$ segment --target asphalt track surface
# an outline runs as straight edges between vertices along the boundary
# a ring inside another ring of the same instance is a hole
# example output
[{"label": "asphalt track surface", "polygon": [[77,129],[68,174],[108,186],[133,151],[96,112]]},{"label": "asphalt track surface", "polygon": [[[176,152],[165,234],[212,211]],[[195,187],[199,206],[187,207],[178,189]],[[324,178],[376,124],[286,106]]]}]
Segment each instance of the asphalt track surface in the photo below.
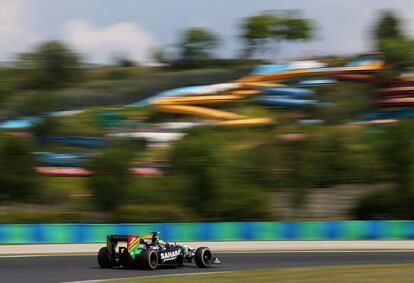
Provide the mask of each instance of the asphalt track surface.
[{"label": "asphalt track surface", "polygon": [[217,272],[252,269],[317,266],[375,264],[414,263],[414,252],[294,252],[270,253],[216,253],[215,255],[221,258],[222,264],[206,269],[201,269],[191,265],[178,268],[164,268],[153,271],[135,270],[128,270],[119,268],[113,269],[102,269],[97,266],[96,256],[90,255],[52,256],[18,257],[0,257],[0,281],[12,283],[17,282],[45,283],[50,282],[71,282],[76,281],[134,277],[157,275],[179,274],[205,272]]}]

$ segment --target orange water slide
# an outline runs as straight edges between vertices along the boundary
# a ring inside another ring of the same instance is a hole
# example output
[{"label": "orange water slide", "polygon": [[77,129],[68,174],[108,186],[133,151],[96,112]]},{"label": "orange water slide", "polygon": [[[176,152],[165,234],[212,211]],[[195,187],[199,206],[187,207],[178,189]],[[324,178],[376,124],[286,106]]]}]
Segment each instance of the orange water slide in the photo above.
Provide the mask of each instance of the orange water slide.
[{"label": "orange water slide", "polygon": [[165,98],[159,99],[153,102],[154,105],[184,105],[207,104],[216,104],[232,102],[240,99],[242,98],[238,95],[213,95],[209,96],[197,96],[183,97],[169,98]]},{"label": "orange water slide", "polygon": [[245,117],[241,115],[234,113],[224,111],[220,110],[203,107],[198,106],[178,105],[156,105],[158,111],[166,113],[181,114],[196,116],[207,119],[212,120],[235,120],[244,119]]}]

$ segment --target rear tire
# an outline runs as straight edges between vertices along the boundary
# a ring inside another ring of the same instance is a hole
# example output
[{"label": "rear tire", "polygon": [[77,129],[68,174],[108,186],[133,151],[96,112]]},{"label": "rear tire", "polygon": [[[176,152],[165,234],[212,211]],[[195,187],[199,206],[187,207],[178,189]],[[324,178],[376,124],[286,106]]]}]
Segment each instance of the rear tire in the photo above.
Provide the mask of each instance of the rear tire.
[{"label": "rear tire", "polygon": [[184,258],[182,255],[179,255],[176,260],[176,267],[181,267],[183,266]]},{"label": "rear tire", "polygon": [[154,250],[148,249],[144,249],[140,255],[139,261],[140,263],[140,267],[147,270],[153,270],[157,268],[158,264],[158,255]]},{"label": "rear tire", "polygon": [[97,256],[98,263],[101,268],[113,268],[114,266],[112,259],[109,253],[109,251],[107,247],[103,247],[99,250],[98,254],[98,258]]},{"label": "rear tire", "polygon": [[123,267],[129,269],[134,267],[134,262],[131,257],[126,248],[120,256],[120,262],[122,266]]},{"label": "rear tire", "polygon": [[196,250],[194,258],[196,265],[200,268],[205,268],[209,267],[212,263],[213,259],[213,255],[210,249],[206,247],[200,247]]}]

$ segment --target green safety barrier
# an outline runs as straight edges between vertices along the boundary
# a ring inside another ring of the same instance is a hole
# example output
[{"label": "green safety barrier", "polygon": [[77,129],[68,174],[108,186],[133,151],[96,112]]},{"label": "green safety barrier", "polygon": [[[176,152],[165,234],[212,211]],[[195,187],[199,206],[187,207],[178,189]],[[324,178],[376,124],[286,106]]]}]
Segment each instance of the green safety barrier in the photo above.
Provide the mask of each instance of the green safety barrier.
[{"label": "green safety barrier", "polygon": [[148,234],[153,231],[160,231],[162,240],[171,241],[238,241],[261,240],[359,240],[368,239],[389,240],[414,239],[414,221],[321,221],[319,222],[222,222],[186,223],[118,224],[0,224],[0,243],[87,243],[104,242],[107,234]]}]

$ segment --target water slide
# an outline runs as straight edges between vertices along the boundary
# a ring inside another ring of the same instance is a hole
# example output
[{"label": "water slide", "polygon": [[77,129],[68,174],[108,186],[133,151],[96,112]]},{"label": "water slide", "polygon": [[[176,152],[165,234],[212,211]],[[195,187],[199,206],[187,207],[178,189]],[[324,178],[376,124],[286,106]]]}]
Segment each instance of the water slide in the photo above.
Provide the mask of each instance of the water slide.
[{"label": "water slide", "polygon": [[[383,67],[383,61],[374,56],[356,60],[343,67],[327,68],[321,63],[314,61],[302,61],[280,64],[258,66],[251,74],[232,82],[200,86],[188,86],[165,91],[148,98],[129,105],[127,107],[141,107],[153,104],[162,110],[172,113],[176,110],[187,114],[221,120],[229,115],[215,111],[211,112],[205,109],[195,108],[185,108],[175,107],[181,105],[186,106],[210,104],[217,104],[233,102],[263,92],[270,94],[284,95],[301,97],[305,95],[305,90],[298,88],[289,88],[284,84],[280,83],[280,80],[299,77],[308,77],[324,75],[336,76],[341,80],[355,80],[371,82],[375,79],[363,73],[377,71]],[[0,123],[0,129],[24,129],[33,126],[40,119],[29,117]],[[96,147],[101,147],[103,142],[70,137],[70,139],[57,138],[52,140],[77,146]],[[298,83],[302,87],[330,84],[336,81],[325,79],[309,79]],[[51,116],[62,117],[78,114],[85,110],[76,110],[47,113]],[[413,85],[414,82],[399,80],[387,81],[383,80],[383,84],[406,85]],[[290,106],[303,104],[303,101],[287,101]],[[281,103],[276,103],[277,99],[271,99],[265,98],[266,103],[271,100],[277,104],[286,104],[285,100]],[[249,120],[251,123],[266,120],[262,119]],[[307,104],[313,104],[310,100]],[[237,124],[241,124],[240,120]]]},{"label": "water slide", "polygon": [[84,164],[86,160],[92,156],[92,154],[82,153],[63,153],[43,152],[32,152],[35,157],[36,161],[44,166],[61,167],[78,167]]},{"label": "water slide", "polygon": [[254,101],[258,103],[270,106],[291,107],[301,107],[314,106],[318,104],[318,101],[314,100],[306,99],[302,99],[292,98],[285,96],[276,96],[264,95],[266,96],[261,96],[255,99]]},{"label": "water slide", "polygon": [[362,117],[363,121],[359,122],[354,122],[355,124],[374,125],[381,125],[394,123],[403,118],[414,118],[414,81],[406,80],[403,78],[395,78],[388,79],[378,78],[368,74],[343,74],[341,75],[336,75],[335,78],[342,81],[352,81],[380,85],[384,87],[375,93],[379,99],[377,103],[378,106],[386,109],[368,113]]},{"label": "water slide", "polygon": [[80,136],[44,136],[42,137],[37,137],[36,139],[41,142],[51,142],[60,143],[71,146],[74,146],[90,148],[99,148],[105,146],[105,141],[101,138],[94,137]]},{"label": "water slide", "polygon": [[376,119],[378,120],[360,121],[356,122],[352,122],[349,124],[356,125],[385,125],[394,123],[398,122],[398,119]]},{"label": "water slide", "polygon": [[291,70],[304,69],[310,69],[321,68],[325,66],[325,64],[317,61],[312,60],[309,60],[305,61],[297,61],[281,63],[277,64],[273,64],[259,65],[253,70],[251,74],[254,75],[258,75],[278,73],[287,71]]},{"label": "water slide", "polygon": [[272,119],[268,118],[245,118],[243,119],[237,119],[219,122],[217,124],[225,126],[230,126],[234,127],[241,126],[247,126],[264,125],[272,123]]},{"label": "water slide", "polygon": [[390,87],[390,86],[394,87],[401,86],[414,86],[414,81],[406,80],[398,78],[396,79],[387,79],[377,78],[371,75],[367,74],[342,74],[338,75],[333,76],[338,80],[343,81],[353,81],[358,82],[369,83],[378,84]]},{"label": "water slide", "polygon": [[137,102],[129,105],[126,107],[144,107],[152,104],[159,99],[184,96],[195,95],[203,96],[201,95],[210,95],[224,92],[239,88],[241,84],[233,83],[229,83],[223,83],[210,85],[190,86],[183,87],[164,91],[158,94]]},{"label": "water slide", "polygon": [[402,109],[384,110],[383,110],[372,112],[365,114],[362,118],[367,121],[378,120],[401,119],[399,118],[413,118],[414,116],[414,108],[406,108]]},{"label": "water slide", "polygon": [[283,87],[288,86],[285,84],[270,82],[243,82],[239,84],[241,89],[254,89],[264,87]]},{"label": "water slide", "polygon": [[381,89],[377,94],[384,97],[400,97],[413,96],[414,94],[414,86],[403,86],[401,87],[393,87]]},{"label": "water slide", "polygon": [[407,106],[412,107],[414,106],[414,97],[395,97],[397,98],[393,98],[385,99],[380,102],[380,106],[385,107],[403,107]]},{"label": "water slide", "polygon": [[218,104],[232,102],[238,100],[242,98],[240,95],[233,95],[229,94],[231,95],[222,95],[200,96],[181,97],[177,98],[164,98],[154,101],[153,105],[158,105],[156,106],[165,105],[178,105],[211,104]]},{"label": "water slide", "polygon": [[88,170],[81,168],[70,168],[58,167],[60,168],[52,167],[37,167],[35,168],[37,172],[38,173],[43,175],[62,176],[72,177],[79,176],[88,176],[92,175],[92,172]]},{"label": "water slide", "polygon": [[[90,176],[94,174],[94,172],[79,167],[75,168],[55,167],[36,167],[35,169],[37,173],[44,175],[64,177],[77,177]],[[160,176],[164,174],[163,172],[156,168],[147,167],[149,168],[137,167],[139,168],[129,168],[129,172],[134,175],[151,176]]]},{"label": "water slide", "polygon": [[286,96],[293,97],[305,97],[310,96],[314,94],[314,91],[312,90],[300,88],[288,87],[273,87],[269,88],[263,88],[262,90],[265,94],[276,95]]},{"label": "water slide", "polygon": [[13,130],[20,129],[24,129],[29,128],[33,126],[41,120],[40,118],[34,117],[25,117],[17,119],[13,120],[10,120],[0,123],[0,129]]},{"label": "water slide", "polygon": [[258,94],[267,94],[259,97],[254,101],[267,105],[275,106],[292,107],[312,106],[318,103],[316,100],[306,100],[300,98],[312,95],[313,91],[309,89],[288,87],[279,81],[290,78],[310,77],[314,79],[303,80],[302,87],[335,83],[335,80],[318,80],[313,77],[317,76],[330,76],[344,74],[361,73],[377,71],[383,68],[383,61],[375,57],[363,57],[353,61],[344,67],[327,68],[318,62],[312,61],[296,62],[283,64],[258,66],[251,74],[240,79],[230,83],[218,84],[207,86],[202,86],[188,87],[167,91],[150,98],[150,102],[159,112],[188,115],[199,117],[209,120],[214,120],[218,124],[230,126],[255,125],[267,124],[272,121],[267,118],[250,118],[238,114],[200,106],[200,105],[219,104],[234,102]]},{"label": "water slide", "polygon": [[275,73],[265,73],[253,74],[243,77],[235,82],[242,83],[250,82],[273,81],[278,81],[290,78],[299,77],[305,77],[333,75],[347,74],[351,73],[372,72],[377,71],[383,68],[384,64],[383,60],[375,59],[365,60],[358,60],[351,63],[343,67],[326,67],[306,69],[291,69]]},{"label": "water slide", "polygon": [[224,111],[220,110],[197,106],[179,105],[158,105],[157,108],[158,111],[166,113],[180,114],[189,115],[195,116],[210,120],[217,120],[221,121],[230,120],[239,120],[245,118],[245,117],[238,114]]},{"label": "water slide", "polygon": [[232,102],[243,99],[249,96],[255,95],[261,92],[253,89],[248,90],[242,89],[229,91],[228,94],[216,95],[208,95],[204,96],[200,95],[196,95],[180,97],[162,98],[155,100],[152,104],[156,107],[157,111],[165,113],[180,114],[194,116],[209,120],[218,121],[216,124],[226,126],[246,126],[267,124],[271,123],[271,119],[267,118],[249,118],[238,114],[220,110],[198,106],[196,105],[213,104],[220,104]]},{"label": "water slide", "polygon": [[178,140],[182,138],[185,134],[186,133],[174,132],[130,132],[126,133],[115,133],[106,135],[109,137],[122,138],[132,138],[145,140],[153,144],[166,143]]},{"label": "water slide", "polygon": [[325,85],[329,85],[337,83],[337,80],[333,79],[306,79],[308,80],[303,80],[298,83],[300,86],[309,87],[321,86]]}]

